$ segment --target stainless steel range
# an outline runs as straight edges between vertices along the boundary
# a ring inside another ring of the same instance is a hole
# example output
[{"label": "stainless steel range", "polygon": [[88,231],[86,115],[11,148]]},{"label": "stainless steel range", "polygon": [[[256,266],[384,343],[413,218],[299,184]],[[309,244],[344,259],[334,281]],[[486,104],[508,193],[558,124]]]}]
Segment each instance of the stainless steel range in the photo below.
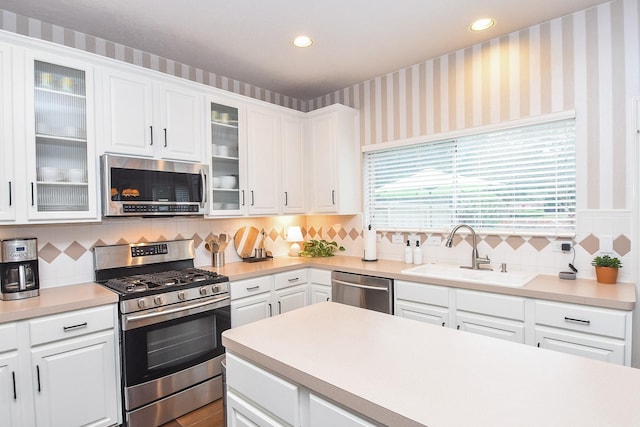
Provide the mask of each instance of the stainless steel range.
[{"label": "stainless steel range", "polygon": [[129,427],[157,426],[222,397],[221,361],[224,357],[224,348],[221,342],[221,333],[230,328],[230,306],[228,277],[194,267],[195,250],[193,240],[171,241],[94,247],[95,280],[119,294],[124,419]]}]

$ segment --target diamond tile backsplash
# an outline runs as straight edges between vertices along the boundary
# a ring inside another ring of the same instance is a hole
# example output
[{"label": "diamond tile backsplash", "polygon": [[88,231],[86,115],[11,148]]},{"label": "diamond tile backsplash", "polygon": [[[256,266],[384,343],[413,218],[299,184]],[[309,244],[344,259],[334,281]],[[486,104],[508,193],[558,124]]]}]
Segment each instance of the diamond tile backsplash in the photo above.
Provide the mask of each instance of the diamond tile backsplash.
[{"label": "diamond tile backsplash", "polygon": [[[334,240],[346,248],[345,255],[361,256],[363,250],[362,219],[360,215],[347,216],[290,216],[263,218],[216,219],[184,218],[156,219],[105,219],[102,223],[18,226],[0,225],[0,238],[27,237],[38,237],[40,281],[43,288],[93,281],[94,275],[93,250],[94,246],[180,239],[193,239],[196,247],[196,266],[211,266],[211,257],[204,247],[204,243],[214,234],[225,232],[233,236],[240,227],[250,225],[265,232],[265,247],[276,256],[288,256],[289,245],[286,241],[287,227],[300,224],[305,239],[321,239]],[[585,211],[578,214],[578,232],[574,238],[557,238],[563,241],[571,241],[575,247],[575,253],[554,252],[553,237],[537,236],[520,236],[478,235],[478,248],[480,256],[489,256],[495,269],[506,262],[509,269],[556,275],[560,271],[566,270],[569,261],[579,269],[579,277],[594,278],[590,261],[599,250],[599,235],[613,236],[613,255],[620,257],[624,266],[619,275],[619,281],[631,281],[634,261],[631,250],[631,212]],[[377,254],[380,259],[403,260],[404,247],[408,239],[414,247],[416,239],[421,241],[424,262],[466,265],[469,261],[472,240],[469,234],[456,234],[453,248],[446,248],[443,243],[448,233],[402,233],[404,244],[391,244],[394,231],[379,231]],[[227,262],[240,261],[232,242],[224,253]]]}]

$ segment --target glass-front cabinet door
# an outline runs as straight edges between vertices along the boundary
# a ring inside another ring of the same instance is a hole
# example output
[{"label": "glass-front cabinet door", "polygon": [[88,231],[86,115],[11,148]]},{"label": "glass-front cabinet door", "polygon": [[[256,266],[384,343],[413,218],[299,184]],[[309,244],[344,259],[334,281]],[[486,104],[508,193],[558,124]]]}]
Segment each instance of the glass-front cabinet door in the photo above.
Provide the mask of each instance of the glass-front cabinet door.
[{"label": "glass-front cabinet door", "polygon": [[245,179],[245,141],[243,121],[244,109],[238,105],[231,105],[210,100],[209,104],[210,114],[210,148],[211,160],[210,189],[211,193],[210,214],[219,216],[230,215],[239,215],[244,213],[246,208]]},{"label": "glass-front cabinet door", "polygon": [[27,55],[27,76],[32,76],[33,86],[27,85],[27,93],[32,89],[32,95],[27,97],[27,137],[28,190],[28,219],[72,219],[97,218],[96,187],[96,158],[94,148],[92,82],[92,69],[81,64],[61,64],[48,61],[37,56],[31,57]]}]

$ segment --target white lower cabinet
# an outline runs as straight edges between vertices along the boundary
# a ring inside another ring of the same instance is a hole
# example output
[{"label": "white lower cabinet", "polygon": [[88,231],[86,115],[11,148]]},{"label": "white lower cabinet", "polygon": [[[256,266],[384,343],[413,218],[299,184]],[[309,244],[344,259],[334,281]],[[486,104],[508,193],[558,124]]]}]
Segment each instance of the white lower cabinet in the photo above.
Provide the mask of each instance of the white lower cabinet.
[{"label": "white lower cabinet", "polygon": [[455,319],[456,329],[467,331],[520,343],[525,343],[525,298],[491,293],[456,289],[455,294],[455,302],[456,306]]},{"label": "white lower cabinet", "polygon": [[395,315],[407,318],[444,327],[449,325],[449,289],[445,287],[402,281],[395,281]]},{"label": "white lower cabinet", "polygon": [[227,391],[227,412],[226,414],[228,427],[283,427],[287,425],[276,420],[237,394],[231,391]]},{"label": "white lower cabinet", "polygon": [[312,393],[309,394],[309,426],[312,427],[338,426],[343,427],[373,427],[376,425],[369,422],[357,415],[342,408],[323,398]]},{"label": "white lower cabinet", "polygon": [[321,427],[333,426],[348,427],[372,427],[376,425],[366,420],[360,415],[346,410],[312,391],[271,373],[254,364],[231,353],[227,353],[227,422],[229,427],[252,426],[268,427],[275,426],[298,426]]},{"label": "white lower cabinet", "polygon": [[628,311],[532,299],[514,296],[395,280],[395,315],[415,320],[520,343],[629,366],[631,361],[632,312]]},{"label": "white lower cabinet", "polygon": [[331,271],[329,270],[310,268],[309,271],[310,295],[310,304],[327,301],[331,301],[332,294],[331,281]]},{"label": "white lower cabinet", "polygon": [[306,268],[282,273],[233,282],[231,286],[231,325],[235,327],[280,314],[308,305],[309,296],[308,285],[308,272]]},{"label": "white lower cabinet", "polygon": [[631,313],[618,310],[583,306],[572,304],[543,301],[536,301],[535,306],[536,314],[535,337],[536,345],[540,347],[609,362],[626,365],[630,365],[631,351]]},{"label": "white lower cabinet", "polygon": [[17,382],[19,378],[18,353],[18,330],[16,322],[0,325],[0,413],[4,423],[11,427],[23,425],[22,420],[21,406],[23,401],[20,386]]},{"label": "white lower cabinet", "polygon": [[111,330],[78,338],[66,340],[50,345],[35,347],[32,351],[32,365],[36,375],[36,391],[34,400],[36,412],[36,426],[111,426],[117,421],[118,406],[115,365],[115,346],[114,335]]},{"label": "white lower cabinet", "polygon": [[[115,304],[28,320],[0,326],[0,410],[9,426],[110,426],[121,424],[117,336],[117,317]],[[16,331],[18,339],[14,350],[2,353],[7,347],[5,339],[13,334],[12,329]]]},{"label": "white lower cabinet", "polygon": [[535,331],[535,337],[538,347],[562,352],[575,355],[625,365],[625,342],[621,340],[574,332],[559,329],[536,326]]}]

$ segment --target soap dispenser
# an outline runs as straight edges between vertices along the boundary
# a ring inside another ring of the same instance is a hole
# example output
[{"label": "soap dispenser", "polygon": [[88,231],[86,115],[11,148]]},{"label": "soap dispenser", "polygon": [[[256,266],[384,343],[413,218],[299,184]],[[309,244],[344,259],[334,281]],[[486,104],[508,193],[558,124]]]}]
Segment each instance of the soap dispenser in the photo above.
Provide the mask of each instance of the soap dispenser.
[{"label": "soap dispenser", "polygon": [[413,264],[422,264],[422,250],[420,246],[420,241],[416,239],[416,246],[413,251]]},{"label": "soap dispenser", "polygon": [[410,264],[414,263],[413,262],[413,254],[409,239],[407,242],[405,249],[405,253],[404,257],[405,263]]}]

